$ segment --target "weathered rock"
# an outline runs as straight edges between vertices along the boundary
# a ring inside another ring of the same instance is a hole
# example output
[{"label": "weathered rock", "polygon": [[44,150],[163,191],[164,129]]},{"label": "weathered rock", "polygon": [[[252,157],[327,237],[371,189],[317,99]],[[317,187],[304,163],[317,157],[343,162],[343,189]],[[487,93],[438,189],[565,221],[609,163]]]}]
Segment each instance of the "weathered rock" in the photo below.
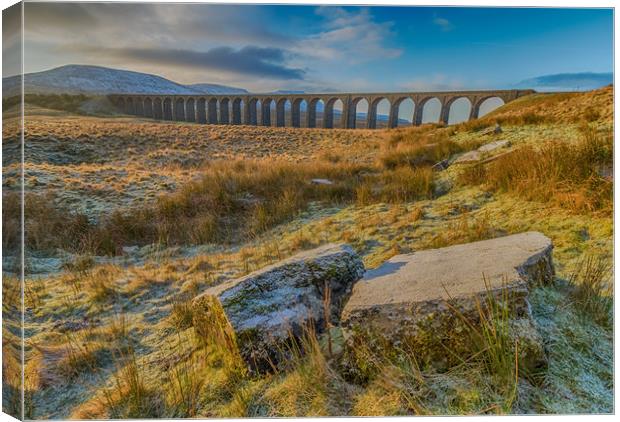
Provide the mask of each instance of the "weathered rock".
[{"label": "weathered rock", "polygon": [[316,179],[312,179],[311,182],[312,184],[321,185],[333,185],[333,183],[330,179],[314,178]]},{"label": "weathered rock", "polygon": [[499,140],[480,146],[477,150],[482,153],[486,153],[491,152],[497,149],[506,147],[510,145],[510,141],[506,140]]},{"label": "weathered rock", "polygon": [[499,134],[503,133],[503,131],[501,127],[497,122],[496,125],[494,127],[490,127],[482,131],[481,134],[484,135]]},{"label": "weathered rock", "polygon": [[[285,356],[288,343],[301,336],[305,328],[311,323],[318,332],[325,328],[324,295],[326,285],[331,290],[331,308],[329,314],[332,323],[337,323],[343,304],[350,294],[353,283],[363,277],[364,269],[362,261],[350,246],[342,244],[329,244],[318,248],[300,253],[290,258],[252,273],[241,278],[227,282],[209,289],[194,300],[195,311],[194,326],[199,334],[214,341],[224,338],[228,346],[237,348],[240,354],[252,369],[261,371],[268,370]],[[229,330],[226,335],[217,330]]]},{"label": "weathered rock", "polygon": [[478,163],[480,165],[484,165],[497,160],[510,154],[512,154],[517,150],[510,150],[494,155],[483,160]]},{"label": "weathered rock", "polygon": [[403,341],[416,342],[416,337],[424,343],[430,337],[441,337],[451,330],[458,319],[456,310],[463,315],[476,317],[478,304],[483,303],[489,297],[500,297],[505,300],[515,318],[529,318],[528,285],[550,282],[554,275],[551,252],[553,247],[550,239],[537,232],[528,232],[500,238],[395,256],[378,268],[367,272],[364,278],[355,285],[353,292],[343,311],[341,322],[347,337],[378,337],[393,344]]},{"label": "weathered rock", "polygon": [[441,171],[446,170],[449,166],[450,164],[448,159],[444,159],[444,160],[438,162],[432,166],[432,170],[435,171]]},{"label": "weathered rock", "polygon": [[[467,152],[458,157],[452,164],[467,164],[480,162],[483,156],[498,149],[510,146],[510,141],[504,140],[499,140],[484,145],[475,150]],[[489,160],[493,160],[497,157],[492,157],[482,162],[486,162]]]},{"label": "weathered rock", "polygon": [[466,164],[478,162],[481,158],[481,153],[476,150],[474,150],[465,153],[458,157],[452,164]]}]

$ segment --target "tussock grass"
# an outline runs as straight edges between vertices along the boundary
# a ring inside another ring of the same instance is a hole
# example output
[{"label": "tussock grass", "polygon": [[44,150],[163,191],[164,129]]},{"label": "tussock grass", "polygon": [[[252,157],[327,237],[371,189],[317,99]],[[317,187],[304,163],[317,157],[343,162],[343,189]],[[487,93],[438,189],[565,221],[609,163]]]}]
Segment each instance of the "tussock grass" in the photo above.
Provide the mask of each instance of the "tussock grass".
[{"label": "tussock grass", "polygon": [[3,312],[2,358],[2,411],[16,417],[20,417],[23,415],[22,410],[22,402],[21,393],[24,385],[22,382],[22,365],[20,351],[20,338],[7,329],[8,323],[5,321],[10,317]]},{"label": "tussock grass", "polygon": [[136,354],[133,348],[129,348],[127,351],[119,353],[116,360],[119,369],[114,374],[114,387],[104,390],[104,395],[105,401],[103,405],[109,418],[150,418],[161,417],[163,406],[162,398],[157,391],[150,387],[144,377],[143,371],[139,365],[137,359]]},{"label": "tussock grass", "polygon": [[291,357],[286,371],[281,369],[277,370],[273,384],[266,389],[258,404],[267,407],[266,415],[280,417],[303,416],[336,416],[345,414],[343,406],[347,404],[342,402],[346,387],[342,379],[335,368],[334,361],[330,356],[330,341],[323,347],[313,327],[308,325],[298,342],[292,342],[286,353]]},{"label": "tussock grass", "polygon": [[[123,245],[146,244],[179,245],[213,243],[228,243],[255,238],[276,225],[289,221],[314,202],[335,206],[354,203],[363,204],[382,202],[398,203],[432,198],[435,187],[432,170],[428,167],[414,167],[404,164],[393,168],[383,169],[363,164],[314,162],[294,164],[283,162],[238,161],[230,163],[218,162],[205,169],[200,180],[187,184],[174,193],[160,196],[154,205],[141,207],[125,212],[116,211],[97,222],[90,222],[85,215],[71,213],[55,205],[52,196],[28,195],[26,202],[30,209],[26,224],[26,246],[32,250],[50,250],[57,248],[78,252],[86,256],[90,254],[121,254]],[[65,267],[79,273],[89,260],[69,264]],[[314,184],[311,179],[329,179],[332,184]],[[18,234],[12,232],[7,234],[10,239]]]},{"label": "tussock grass", "polygon": [[425,249],[434,249],[454,245],[467,243],[494,238],[505,234],[505,232],[493,226],[487,214],[473,215],[469,212],[465,212],[454,221],[449,223],[447,229],[440,232],[431,238],[425,245]]},{"label": "tussock grass", "polygon": [[406,166],[402,166],[391,170],[387,170],[375,176],[368,177],[364,182],[360,183],[356,189],[355,194],[357,204],[362,206],[380,202],[395,203],[411,202],[416,200],[432,198],[435,188],[435,184],[432,171],[430,167],[426,167],[414,168]]},{"label": "tussock grass", "polygon": [[432,165],[444,159],[449,158],[452,154],[463,151],[464,146],[455,142],[450,139],[448,133],[444,131],[432,136],[426,135],[419,136],[416,131],[398,133],[384,145],[383,151],[379,158],[382,165],[388,169],[393,169],[405,165],[415,167]]},{"label": "tussock grass", "polygon": [[83,334],[77,334],[67,333],[60,359],[55,363],[58,373],[67,380],[71,380],[84,373],[95,372],[100,368],[103,355],[106,351],[104,346],[98,342],[88,341]]},{"label": "tussock grass", "polygon": [[487,164],[479,164],[466,168],[459,177],[462,184],[475,185],[482,185],[490,191],[509,192],[527,200],[549,202],[575,212],[600,212],[607,215],[611,213],[613,198],[613,182],[601,175],[601,169],[610,168],[613,164],[613,138],[610,132],[600,133],[587,126],[582,129],[582,137],[574,143],[560,142],[548,143],[536,149],[529,146],[522,147]]},{"label": "tussock grass", "polygon": [[193,309],[192,300],[184,297],[180,297],[173,300],[172,305],[170,317],[171,323],[178,331],[183,331],[189,328],[193,325]]},{"label": "tussock grass", "polygon": [[613,303],[613,284],[611,281],[612,267],[608,259],[604,257],[592,256],[586,256],[579,260],[569,279],[569,283],[574,287],[571,295],[577,308],[584,314],[588,316],[598,323],[604,326],[611,326],[613,317],[612,315]]},{"label": "tussock grass", "polygon": [[85,286],[91,300],[97,303],[104,303],[114,300],[119,293],[116,284],[115,278],[118,274],[118,268],[113,266],[100,266],[88,277],[85,280]]}]

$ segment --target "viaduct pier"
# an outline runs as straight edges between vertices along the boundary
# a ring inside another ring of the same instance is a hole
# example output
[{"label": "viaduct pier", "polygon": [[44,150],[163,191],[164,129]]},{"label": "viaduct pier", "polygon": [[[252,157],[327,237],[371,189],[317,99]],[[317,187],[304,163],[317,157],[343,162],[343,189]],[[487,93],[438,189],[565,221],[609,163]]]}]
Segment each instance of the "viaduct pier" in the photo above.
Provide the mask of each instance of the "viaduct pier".
[{"label": "viaduct pier", "polygon": [[[340,109],[341,128],[356,128],[357,107],[361,100],[366,100],[368,107],[365,126],[370,129],[377,128],[377,109],[380,102],[388,101],[389,105],[387,128],[397,127],[399,123],[399,108],[404,101],[410,99],[414,105],[413,115],[409,117],[412,125],[421,125],[424,109],[429,101],[437,98],[441,107],[439,122],[448,123],[451,107],[455,101],[465,97],[470,103],[469,120],[479,117],[481,105],[490,98],[499,98],[505,103],[536,92],[532,90],[482,90],[476,91],[426,92],[356,93],[278,94],[238,94],[221,95],[199,94],[194,95],[134,94],[109,94],[110,99],[123,113],[160,120],[181,121],[207,124],[272,126],[283,127],[317,127],[318,103],[322,102],[322,110],[321,127],[326,128],[334,128],[335,106]],[[305,118],[302,123],[302,111]]]}]

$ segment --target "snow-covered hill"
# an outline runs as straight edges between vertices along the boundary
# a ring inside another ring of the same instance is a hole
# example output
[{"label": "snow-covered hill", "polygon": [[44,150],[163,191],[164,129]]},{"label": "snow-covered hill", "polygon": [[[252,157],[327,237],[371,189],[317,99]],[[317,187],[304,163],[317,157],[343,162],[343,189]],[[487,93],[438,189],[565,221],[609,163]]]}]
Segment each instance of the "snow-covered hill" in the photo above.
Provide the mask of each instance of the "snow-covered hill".
[{"label": "snow-covered hill", "polygon": [[216,84],[204,83],[200,83],[196,84],[185,85],[189,88],[198,91],[202,93],[215,94],[247,94],[248,92],[246,89]]},{"label": "snow-covered hill", "polygon": [[[232,93],[243,93],[248,92],[243,89],[212,84],[206,84],[183,85],[156,75],[89,65],[67,65],[45,71],[26,74],[24,82],[25,93],[48,94],[100,94],[123,93],[155,93],[178,94],[190,94],[211,93],[215,94]],[[18,95],[20,88],[20,79],[18,75],[13,77],[3,78],[3,97]]]}]

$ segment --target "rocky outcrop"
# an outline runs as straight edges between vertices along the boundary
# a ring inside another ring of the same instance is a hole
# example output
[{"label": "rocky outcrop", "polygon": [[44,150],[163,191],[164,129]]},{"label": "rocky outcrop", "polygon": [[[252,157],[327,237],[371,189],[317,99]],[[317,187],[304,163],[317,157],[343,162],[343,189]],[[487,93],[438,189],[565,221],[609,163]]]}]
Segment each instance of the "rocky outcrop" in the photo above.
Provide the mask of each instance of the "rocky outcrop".
[{"label": "rocky outcrop", "polygon": [[480,146],[478,149],[467,152],[461,155],[456,159],[454,160],[452,164],[465,164],[476,163],[480,161],[483,157],[497,150],[508,147],[511,145],[510,141],[504,140],[499,140]]},{"label": "rocky outcrop", "polygon": [[[319,332],[323,331],[327,317],[333,323],[337,323],[344,303],[349,296],[354,282],[364,275],[364,267],[360,258],[350,246],[342,244],[329,244],[318,248],[300,253],[290,258],[242,277],[211,288],[194,299],[194,327],[199,334],[213,341],[226,342],[228,347],[235,347],[252,370],[264,371],[276,366],[286,355],[290,342],[300,338],[307,326],[311,324]],[[325,313],[326,289],[330,292],[329,310]]]},{"label": "rocky outcrop", "polygon": [[418,351],[427,343],[454,333],[461,315],[474,321],[479,310],[479,305],[489,298],[499,298],[509,306],[512,319],[530,319],[530,311],[527,299],[529,286],[540,283],[544,284],[553,280],[552,245],[550,239],[537,232],[528,232],[500,238],[395,256],[376,269],[368,271],[363,279],[356,284],[350,299],[343,310],[341,321],[348,343],[353,347],[361,340],[365,342],[400,344],[406,342],[419,345]]}]

